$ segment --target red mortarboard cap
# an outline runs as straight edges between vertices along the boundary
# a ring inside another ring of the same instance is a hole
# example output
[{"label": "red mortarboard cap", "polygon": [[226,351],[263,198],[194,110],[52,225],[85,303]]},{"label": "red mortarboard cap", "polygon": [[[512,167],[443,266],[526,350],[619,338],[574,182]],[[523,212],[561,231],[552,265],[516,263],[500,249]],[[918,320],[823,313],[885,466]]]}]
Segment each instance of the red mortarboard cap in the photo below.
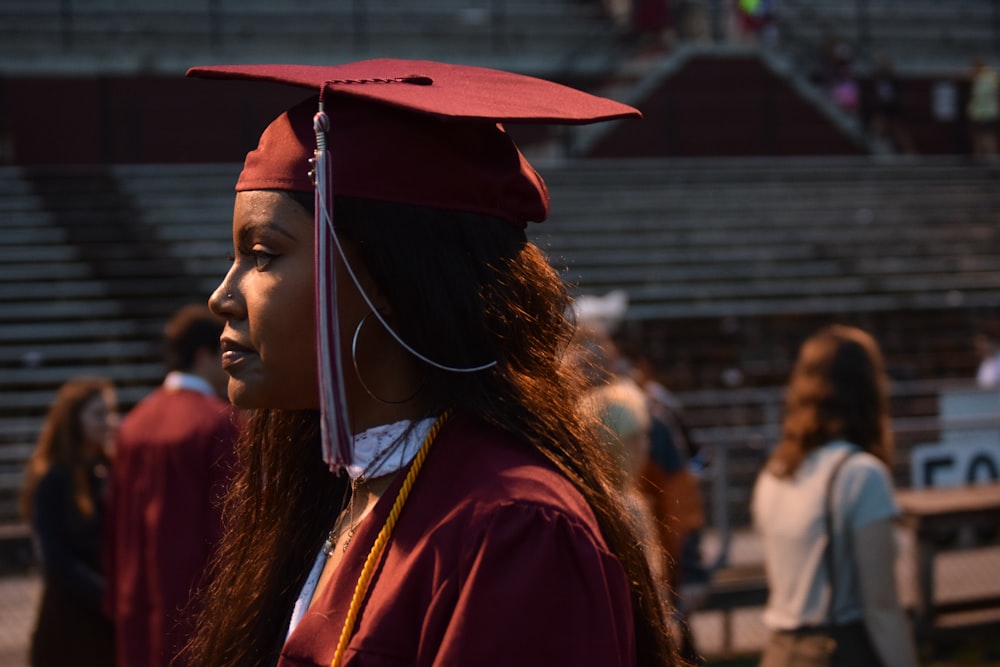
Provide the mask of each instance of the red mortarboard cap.
[{"label": "red mortarboard cap", "polygon": [[[543,182],[498,123],[545,123],[580,124],[641,115],[632,107],[538,78],[484,68],[413,60],[377,59],[335,66],[283,65],[244,65],[197,67],[188,71],[188,77],[249,80],[282,83],[316,91],[324,101],[329,120],[328,143],[331,160],[332,193],[493,215],[519,225],[547,218],[548,196]],[[248,155],[236,190],[279,189],[312,192],[308,161],[317,145],[312,122],[318,103],[307,100],[280,115],[263,133],[258,148]]]}]

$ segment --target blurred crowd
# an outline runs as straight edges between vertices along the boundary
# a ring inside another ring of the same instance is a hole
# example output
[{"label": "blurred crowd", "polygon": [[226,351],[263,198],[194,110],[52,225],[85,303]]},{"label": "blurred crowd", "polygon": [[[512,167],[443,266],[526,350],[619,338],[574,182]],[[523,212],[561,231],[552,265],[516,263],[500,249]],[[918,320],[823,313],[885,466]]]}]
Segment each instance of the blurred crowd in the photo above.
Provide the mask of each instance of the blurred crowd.
[{"label": "blurred crowd", "polygon": [[[217,363],[219,322],[201,306],[180,310],[166,329],[168,373],[163,386],[120,420],[113,385],[105,379],[68,380],[55,399],[28,468],[22,508],[33,529],[45,585],[31,647],[31,665],[65,664],[71,654],[75,664],[134,666],[172,665],[191,628],[190,596],[200,585],[221,527],[218,502],[229,475],[239,419],[227,405]],[[912,637],[894,587],[892,522],[898,513],[888,470],[892,455],[886,376],[877,341],[862,330],[834,326],[819,331],[803,344],[789,383],[782,435],[754,489],[753,522],[762,539],[771,594],[763,618],[772,633],[762,665],[785,665],[802,651],[814,651],[824,628],[834,627],[838,645],[853,657],[843,664],[912,667],[915,663]],[[641,537],[650,569],[671,612],[669,623],[680,655],[691,664],[704,664],[689,619],[704,601],[714,574],[701,552],[706,517],[698,473],[709,461],[685,424],[684,409],[640,352],[617,345],[613,333],[628,301],[619,293],[600,299],[585,297],[577,302],[578,335],[567,362],[583,370],[591,387],[579,400],[579,408],[619,466],[612,476],[629,512],[625,519]],[[985,358],[979,383],[995,381],[996,340],[985,332],[976,340]]]},{"label": "blurred crowd", "polygon": [[[970,54],[970,68],[965,76],[940,75],[928,99],[900,74],[892,57],[868,45],[861,45],[829,29],[824,40],[803,51],[803,45],[797,43],[794,50],[808,78],[825,93],[833,107],[861,123],[864,130],[887,149],[901,155],[915,155],[920,151],[913,129],[930,111],[937,122],[959,126],[962,137],[954,142],[952,153],[969,152],[977,162],[993,163],[997,158],[998,105],[1000,101],[997,73],[984,54]],[[668,52],[684,42],[725,42],[775,48],[781,45],[778,0],[735,0],[718,4],[681,0],[603,0],[603,8],[627,43],[655,53]]]}]

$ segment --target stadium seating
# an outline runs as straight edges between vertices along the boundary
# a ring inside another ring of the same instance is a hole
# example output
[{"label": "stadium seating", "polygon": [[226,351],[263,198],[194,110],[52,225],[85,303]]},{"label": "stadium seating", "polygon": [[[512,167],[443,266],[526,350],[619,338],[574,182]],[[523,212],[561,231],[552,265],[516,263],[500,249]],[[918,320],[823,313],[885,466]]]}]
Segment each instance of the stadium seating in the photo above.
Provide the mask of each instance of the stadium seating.
[{"label": "stadium seating", "polygon": [[370,57],[398,57],[449,60],[534,73],[550,72],[572,62],[574,67],[606,69],[608,55],[615,51],[612,31],[599,3],[564,0],[509,0],[479,3],[456,0],[404,3],[387,0],[299,0],[285,3],[233,0],[95,0],[84,3],[68,3],[55,0],[13,0],[0,5],[0,59],[23,71],[130,73],[139,72],[179,72],[198,62],[296,61],[322,63],[350,61]]},{"label": "stadium seating", "polygon": [[[880,337],[899,381],[924,381],[899,402],[897,415],[925,437],[938,381],[972,376],[976,361],[971,348],[972,321],[1000,301],[1000,239],[996,231],[1000,199],[997,170],[938,160],[896,165],[848,159],[538,162],[554,197],[551,219],[529,231],[580,294],[626,289],[632,305],[621,336],[649,355],[686,402],[703,441],[733,449],[732,464],[745,485],[773,433],[781,391],[796,344],[818,324],[831,319],[848,319],[869,327]],[[79,374],[102,374],[116,380],[126,409],[160,381],[157,340],[165,318],[180,304],[204,300],[226,271],[233,184],[238,164],[210,165],[124,165],[102,168],[0,168],[0,261],[0,489],[7,489],[5,513],[46,406],[60,382]]]}]

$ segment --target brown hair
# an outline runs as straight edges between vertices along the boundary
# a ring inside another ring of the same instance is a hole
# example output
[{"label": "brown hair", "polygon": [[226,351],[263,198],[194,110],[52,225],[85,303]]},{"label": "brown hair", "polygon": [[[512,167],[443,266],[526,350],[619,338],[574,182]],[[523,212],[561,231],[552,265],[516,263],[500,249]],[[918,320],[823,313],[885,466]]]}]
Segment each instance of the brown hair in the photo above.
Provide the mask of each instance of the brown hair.
[{"label": "brown hair", "polygon": [[81,411],[91,399],[104,393],[114,391],[113,384],[108,380],[101,378],[79,378],[65,382],[59,389],[48,410],[47,415],[33,452],[26,465],[25,480],[21,493],[20,506],[22,515],[28,519],[32,518],[35,492],[40,479],[54,466],[62,466],[69,470],[72,481],[74,503],[82,516],[91,516],[95,510],[93,502],[88,463],[108,457],[104,447],[85,442],[81,424]]},{"label": "brown hair", "polygon": [[203,304],[190,304],[177,310],[164,327],[163,341],[165,365],[169,371],[191,371],[194,367],[198,350],[205,349],[214,354],[220,351],[220,339],[224,326],[224,321]]},{"label": "brown hair", "polygon": [[[636,535],[622,518],[627,512],[608,475],[614,462],[579,420],[575,406],[584,386],[582,376],[563,360],[574,329],[564,315],[570,302],[565,286],[538,249],[527,242],[522,231],[496,218],[366,200],[337,198],[335,216],[338,231],[358,243],[369,270],[399,318],[401,336],[422,353],[442,364],[470,367],[495,358],[496,366],[484,372],[455,374],[427,367],[425,390],[433,415],[447,408],[477,416],[514,435],[546,456],[572,481],[593,508],[610,549],[618,556],[630,581],[639,665],[675,665],[665,624],[665,614]],[[259,412],[252,417],[243,452],[243,470],[228,499],[228,531],[198,634],[189,648],[192,664],[244,667],[273,664],[280,651],[292,606],[345,492],[343,480],[328,473],[320,459],[317,413]]]},{"label": "brown hair", "polygon": [[888,465],[892,454],[893,440],[890,424],[888,389],[882,355],[875,339],[863,330],[851,326],[834,325],[821,329],[802,345],[787,389],[781,438],[768,463],[769,470],[783,478],[792,475],[809,452],[836,439],[843,439],[873,454]]}]

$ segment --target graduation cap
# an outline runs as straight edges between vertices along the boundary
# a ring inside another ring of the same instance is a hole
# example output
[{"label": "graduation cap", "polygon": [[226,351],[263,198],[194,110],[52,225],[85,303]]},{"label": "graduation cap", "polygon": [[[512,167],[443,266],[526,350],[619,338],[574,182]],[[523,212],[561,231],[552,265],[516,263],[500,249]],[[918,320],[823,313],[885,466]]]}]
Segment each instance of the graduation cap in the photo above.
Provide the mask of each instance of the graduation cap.
[{"label": "graduation cap", "polygon": [[[334,194],[370,198],[495,215],[516,224],[544,220],[548,211],[548,196],[543,182],[498,123],[546,123],[577,124],[639,116],[633,107],[537,78],[492,69],[413,60],[378,59],[333,66],[291,65],[246,65],[195,67],[187,72],[192,77],[281,83],[313,91],[322,99],[329,122],[327,132]],[[262,136],[259,148],[249,154],[236,189],[285,189],[313,192],[308,163],[316,146],[312,122],[318,103],[306,101],[282,114]]]},{"label": "graduation cap", "polygon": [[[316,193],[317,237],[317,332],[325,457],[332,467],[350,463],[346,415],[336,321],[334,255],[345,256],[333,231],[332,203],[335,196],[347,196],[491,215],[523,228],[528,221],[543,221],[548,215],[549,196],[544,183],[502,127],[506,123],[581,124],[641,116],[632,107],[542,79],[492,69],[416,60],[378,59],[333,66],[291,65],[234,65],[194,67],[186,75],[206,79],[251,80],[285,84],[310,90],[316,95],[281,114],[265,130],[256,149],[248,154],[236,191],[274,189]],[[451,368],[425,358],[399,338],[373,307],[373,313],[396,339],[422,361],[453,372],[476,372],[494,365],[490,363],[470,368]]]}]

